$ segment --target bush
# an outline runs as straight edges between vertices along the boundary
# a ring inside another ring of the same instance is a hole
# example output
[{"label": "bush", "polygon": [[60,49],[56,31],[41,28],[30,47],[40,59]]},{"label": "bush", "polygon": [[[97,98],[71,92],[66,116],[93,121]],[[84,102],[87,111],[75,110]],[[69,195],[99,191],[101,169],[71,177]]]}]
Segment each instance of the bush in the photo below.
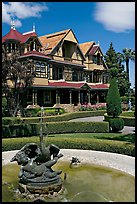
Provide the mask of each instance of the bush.
[{"label": "bush", "polygon": [[113,78],[112,78],[110,82],[110,86],[108,91],[106,100],[107,104],[107,113],[109,116],[113,116],[114,118],[119,116],[122,111],[121,102],[120,93],[119,95],[118,85],[115,77]]},{"label": "bush", "polygon": [[[69,113],[66,113],[62,115],[50,116],[43,117],[43,121],[48,122],[66,121],[68,121],[72,119],[79,118],[87,117],[98,116],[103,116],[106,111],[102,110],[97,110],[99,111],[85,111]],[[23,124],[38,123],[41,119],[41,117],[17,117],[19,118],[15,117],[14,118],[12,117],[3,117],[2,120],[2,125],[16,124],[18,123],[20,124],[25,123]]]},{"label": "bush", "polygon": [[[47,130],[49,134],[53,134],[53,133],[57,134],[62,133],[76,133],[85,132],[90,133],[94,132],[98,133],[109,132],[109,123],[107,122],[51,122],[47,123],[43,123],[43,134],[47,134]],[[32,136],[39,135],[40,133],[41,124],[39,123],[34,123],[32,124],[23,124],[7,125],[3,125],[2,132],[2,137],[4,138],[13,137]]]},{"label": "bush", "polygon": [[[135,156],[135,144],[131,143],[126,143],[122,141],[106,140],[92,138],[66,138],[52,137],[48,137],[46,141],[46,144],[47,146],[52,143],[56,145],[61,149],[77,149],[90,150],[101,151],[110,152],[128,155],[131,156]],[[37,137],[31,137],[29,138],[13,138],[12,140],[10,139],[3,139],[2,142],[2,151],[6,151],[17,150],[21,149],[24,145],[30,142],[34,142],[38,143],[39,142],[39,138]]]},{"label": "bush", "polygon": [[[135,127],[135,117],[131,117],[131,116],[128,117],[127,115],[127,117],[123,116],[127,114],[122,113],[124,114],[122,114],[118,117],[121,118],[124,120],[124,126],[131,126]],[[110,120],[110,119],[114,118],[112,116],[108,116],[106,112],[104,115],[104,121],[105,121],[109,122]],[[129,115],[131,114],[132,116],[132,114],[133,113],[129,112],[128,111]]]},{"label": "bush", "polygon": [[110,124],[110,129],[112,129],[112,132],[117,132],[123,129],[124,127],[124,120],[121,118],[112,118],[114,119],[110,119],[109,126]]}]

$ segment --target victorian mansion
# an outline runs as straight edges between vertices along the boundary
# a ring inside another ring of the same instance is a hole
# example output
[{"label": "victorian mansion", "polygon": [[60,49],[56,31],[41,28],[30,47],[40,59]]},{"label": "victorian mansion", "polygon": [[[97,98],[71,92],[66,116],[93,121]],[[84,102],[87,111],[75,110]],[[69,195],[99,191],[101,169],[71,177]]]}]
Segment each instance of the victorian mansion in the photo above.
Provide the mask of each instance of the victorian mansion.
[{"label": "victorian mansion", "polygon": [[6,35],[2,37],[2,44],[5,48],[7,53],[15,52],[17,49],[20,53],[20,59],[24,60],[28,59],[32,59],[35,67],[34,67],[36,74],[33,84],[28,89],[26,97],[24,97],[24,101],[25,107],[28,105],[37,105],[46,107],[48,106],[52,107],[56,104],[73,104],[76,106],[80,104],[93,104],[105,102],[106,95],[109,87],[108,81],[109,77],[107,73],[107,67],[103,59],[103,54],[101,50],[100,46],[93,41],[79,44],[74,32],[70,29],[41,36],[38,36],[35,31],[35,27],[33,25],[33,30],[25,33],[21,33],[17,31],[13,23],[10,30]]}]

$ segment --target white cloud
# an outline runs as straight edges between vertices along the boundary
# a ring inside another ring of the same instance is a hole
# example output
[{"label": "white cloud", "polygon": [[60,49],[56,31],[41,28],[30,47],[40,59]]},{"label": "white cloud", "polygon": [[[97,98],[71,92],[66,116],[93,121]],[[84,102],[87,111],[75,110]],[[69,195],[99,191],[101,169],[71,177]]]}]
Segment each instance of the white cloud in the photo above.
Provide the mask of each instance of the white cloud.
[{"label": "white cloud", "polygon": [[135,28],[135,2],[98,2],[97,4],[96,2],[96,7],[94,15],[95,20],[103,24],[106,29],[111,31],[119,33],[122,32],[126,32]]},{"label": "white cloud", "polygon": [[32,17],[39,17],[41,16],[41,12],[49,10],[48,9],[48,8],[45,3],[45,2],[36,3],[34,2],[5,2],[7,3],[2,3],[2,22],[5,23],[10,24],[11,18],[12,17],[14,17],[15,21],[15,23],[16,27],[20,27],[22,25],[21,20],[22,19]]}]

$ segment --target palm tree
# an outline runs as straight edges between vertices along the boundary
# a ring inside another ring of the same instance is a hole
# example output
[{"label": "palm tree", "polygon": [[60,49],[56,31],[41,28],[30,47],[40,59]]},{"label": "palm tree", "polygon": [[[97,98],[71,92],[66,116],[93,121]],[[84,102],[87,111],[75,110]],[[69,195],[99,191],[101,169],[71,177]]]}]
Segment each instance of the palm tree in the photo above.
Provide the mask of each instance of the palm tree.
[{"label": "palm tree", "polygon": [[126,66],[127,78],[129,82],[129,60],[133,60],[134,62],[135,58],[135,51],[131,49],[127,48],[125,48],[121,51],[123,51],[122,57],[124,62],[125,60],[126,64]]}]

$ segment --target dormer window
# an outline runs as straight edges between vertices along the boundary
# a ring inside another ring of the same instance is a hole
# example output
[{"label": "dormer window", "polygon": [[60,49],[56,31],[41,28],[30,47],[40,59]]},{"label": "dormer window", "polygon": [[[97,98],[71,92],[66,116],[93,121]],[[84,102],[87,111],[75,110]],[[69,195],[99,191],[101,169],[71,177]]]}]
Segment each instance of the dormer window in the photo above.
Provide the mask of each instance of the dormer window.
[{"label": "dormer window", "polygon": [[97,65],[100,65],[101,60],[100,57],[100,53],[97,53]]}]

